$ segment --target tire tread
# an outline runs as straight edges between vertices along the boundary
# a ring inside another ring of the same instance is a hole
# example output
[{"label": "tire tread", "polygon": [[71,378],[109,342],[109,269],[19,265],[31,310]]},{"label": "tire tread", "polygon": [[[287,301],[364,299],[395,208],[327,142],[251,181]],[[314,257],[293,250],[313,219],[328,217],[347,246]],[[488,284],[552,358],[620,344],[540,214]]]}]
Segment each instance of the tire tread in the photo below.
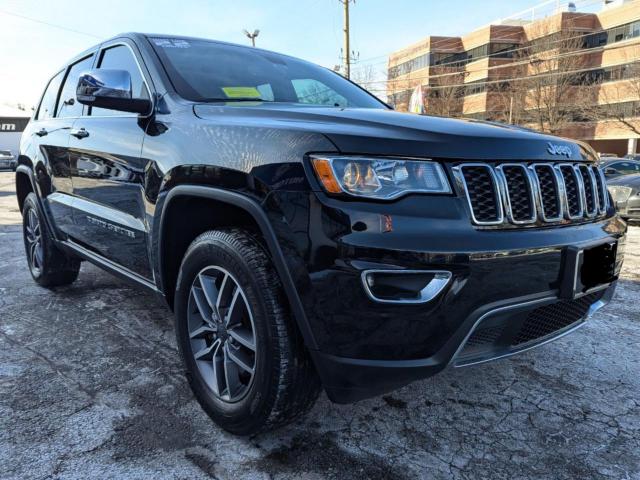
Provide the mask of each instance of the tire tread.
[{"label": "tire tread", "polygon": [[[308,412],[314,404],[321,391],[321,384],[303,340],[288,310],[288,303],[279,276],[274,267],[269,256],[256,236],[244,229],[233,228],[231,229],[207,231],[196,238],[186,252],[185,259],[196,248],[203,243],[211,244],[222,243],[234,250],[245,261],[257,283],[262,287],[262,296],[267,308],[267,317],[273,332],[271,350],[279,353],[279,363],[277,368],[272,369],[271,384],[277,386],[269,391],[270,398],[264,403],[266,411],[255,416],[264,419],[261,425],[250,429],[251,434],[267,431],[289,423]],[[244,425],[237,429],[232,426],[228,429],[241,434],[245,429]]]}]

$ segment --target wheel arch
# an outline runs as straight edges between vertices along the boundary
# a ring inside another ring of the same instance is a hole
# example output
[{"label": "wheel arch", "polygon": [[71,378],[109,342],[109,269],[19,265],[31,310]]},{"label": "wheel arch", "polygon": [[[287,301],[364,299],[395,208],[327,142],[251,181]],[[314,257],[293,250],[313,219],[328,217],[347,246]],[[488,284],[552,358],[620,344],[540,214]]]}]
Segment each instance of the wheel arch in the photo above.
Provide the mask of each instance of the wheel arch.
[{"label": "wheel arch", "polygon": [[[154,236],[157,240],[155,264],[159,282],[157,282],[171,308],[173,308],[173,299],[178,270],[187,247],[196,236],[212,228],[230,226],[238,226],[253,230],[259,234],[279,276],[284,289],[291,312],[307,346],[312,349],[318,349],[315,341],[292,277],[286,263],[285,257],[265,211],[257,201],[239,193],[201,185],[178,185],[168,191],[159,205],[161,211]],[[184,232],[175,232],[176,219],[180,219],[184,224],[189,225],[190,216],[181,214],[186,202],[188,205],[192,216],[202,211],[192,207],[199,205],[206,205],[208,214],[211,207],[211,216],[207,215],[206,220]],[[216,222],[215,211],[223,213],[221,222]],[[226,222],[229,217],[233,219],[232,223]]]},{"label": "wheel arch", "polygon": [[28,194],[32,192],[37,193],[34,177],[32,170],[25,165],[19,165],[16,169],[15,181],[16,187],[16,194],[20,212],[22,212],[25,200]]}]

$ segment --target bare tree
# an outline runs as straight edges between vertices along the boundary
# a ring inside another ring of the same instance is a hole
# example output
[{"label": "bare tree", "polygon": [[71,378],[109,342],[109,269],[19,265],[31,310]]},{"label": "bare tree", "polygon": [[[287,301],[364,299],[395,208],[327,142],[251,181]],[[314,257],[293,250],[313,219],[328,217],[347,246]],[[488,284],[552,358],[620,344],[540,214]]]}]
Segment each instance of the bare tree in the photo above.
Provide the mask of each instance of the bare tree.
[{"label": "bare tree", "polygon": [[387,79],[386,72],[384,73],[376,70],[372,64],[364,64],[354,68],[352,65],[351,80],[374,95],[384,100],[388,97]]},{"label": "bare tree", "polygon": [[376,79],[376,72],[372,64],[364,64],[354,69],[352,68],[351,76],[351,80],[366,89],[371,86]]},{"label": "bare tree", "polygon": [[[595,121],[606,119],[611,119],[634,135],[640,136],[640,59],[617,67],[610,71],[608,80],[619,80],[616,85],[600,85],[598,98],[599,102],[589,111],[591,119]],[[636,49],[634,58],[640,58],[640,47]]]},{"label": "bare tree", "polygon": [[431,115],[451,117],[461,117],[464,93],[464,79],[466,74],[456,67],[454,68],[439,68],[434,74],[433,82],[429,86],[425,87],[426,95],[426,112]]},{"label": "bare tree", "polygon": [[388,69],[386,83],[386,90],[387,102],[397,110],[402,111],[407,111],[412,90],[420,84],[423,80],[422,75],[418,74],[411,70],[402,73],[401,75],[392,73],[397,67]]},{"label": "bare tree", "polygon": [[584,37],[572,29],[566,31],[543,35],[530,43],[527,49],[523,51],[527,61],[517,60],[522,66],[518,73],[521,79],[522,88],[526,90],[526,106],[532,122],[542,131],[557,133],[584,114],[585,106],[590,104],[589,96],[579,88],[588,82],[583,71],[588,64],[588,56],[580,53],[583,47]]},{"label": "bare tree", "polygon": [[494,83],[489,85],[488,90],[492,93],[491,97],[491,103],[488,107],[491,119],[505,123],[520,125],[525,124],[529,118],[526,111],[526,102],[527,92],[522,82],[516,81],[504,81]]}]

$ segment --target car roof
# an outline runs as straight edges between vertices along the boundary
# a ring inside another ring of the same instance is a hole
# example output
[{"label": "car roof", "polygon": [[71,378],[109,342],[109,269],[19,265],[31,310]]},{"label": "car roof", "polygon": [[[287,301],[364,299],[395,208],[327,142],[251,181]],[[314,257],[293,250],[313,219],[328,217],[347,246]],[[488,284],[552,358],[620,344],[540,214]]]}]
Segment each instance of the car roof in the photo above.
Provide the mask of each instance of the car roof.
[{"label": "car roof", "polygon": [[640,174],[631,174],[629,175],[623,175],[607,181],[607,185],[617,185],[628,186],[638,188],[640,188]]},{"label": "car roof", "polygon": [[605,160],[601,161],[601,164],[607,165],[615,163],[626,162],[636,163],[640,163],[640,161],[635,159],[636,158],[627,158],[621,157],[623,158],[609,158]]},{"label": "car roof", "polygon": [[202,37],[197,37],[181,35],[177,35],[158,33],[126,32],[127,33],[122,33],[103,41],[102,43],[106,43],[121,38],[127,38],[140,41],[145,39],[156,38],[177,39],[181,40],[202,41],[245,49],[249,51],[258,51],[280,55],[302,61],[306,61],[306,60],[286,54],[248,45],[235,43]]}]

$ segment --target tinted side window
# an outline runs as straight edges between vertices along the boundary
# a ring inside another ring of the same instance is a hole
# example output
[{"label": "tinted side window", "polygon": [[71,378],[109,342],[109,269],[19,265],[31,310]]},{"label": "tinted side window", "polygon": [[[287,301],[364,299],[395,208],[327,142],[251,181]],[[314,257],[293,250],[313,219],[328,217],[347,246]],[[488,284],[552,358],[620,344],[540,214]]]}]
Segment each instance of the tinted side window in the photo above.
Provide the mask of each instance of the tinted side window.
[{"label": "tinted side window", "polygon": [[[142,75],[135,59],[129,48],[123,45],[112,47],[103,51],[98,69],[109,69],[124,70],[128,71],[131,77],[133,98],[144,99],[149,99],[148,92]],[[91,115],[101,116],[110,115],[122,115],[123,112],[95,107],[91,107]]]},{"label": "tinted side window", "polygon": [[79,77],[85,71],[90,70],[93,62],[93,55],[72,65],[68,70],[60,96],[57,109],[57,117],[76,117],[82,115],[83,105],[76,100],[76,90]]},{"label": "tinted side window", "polygon": [[36,115],[36,120],[45,120],[54,117],[57,98],[64,73],[64,71],[61,71],[51,79],[47,87],[43,96]]},{"label": "tinted side window", "polygon": [[632,164],[628,162],[618,163],[617,169],[621,171],[626,173],[630,172],[634,170]]}]

